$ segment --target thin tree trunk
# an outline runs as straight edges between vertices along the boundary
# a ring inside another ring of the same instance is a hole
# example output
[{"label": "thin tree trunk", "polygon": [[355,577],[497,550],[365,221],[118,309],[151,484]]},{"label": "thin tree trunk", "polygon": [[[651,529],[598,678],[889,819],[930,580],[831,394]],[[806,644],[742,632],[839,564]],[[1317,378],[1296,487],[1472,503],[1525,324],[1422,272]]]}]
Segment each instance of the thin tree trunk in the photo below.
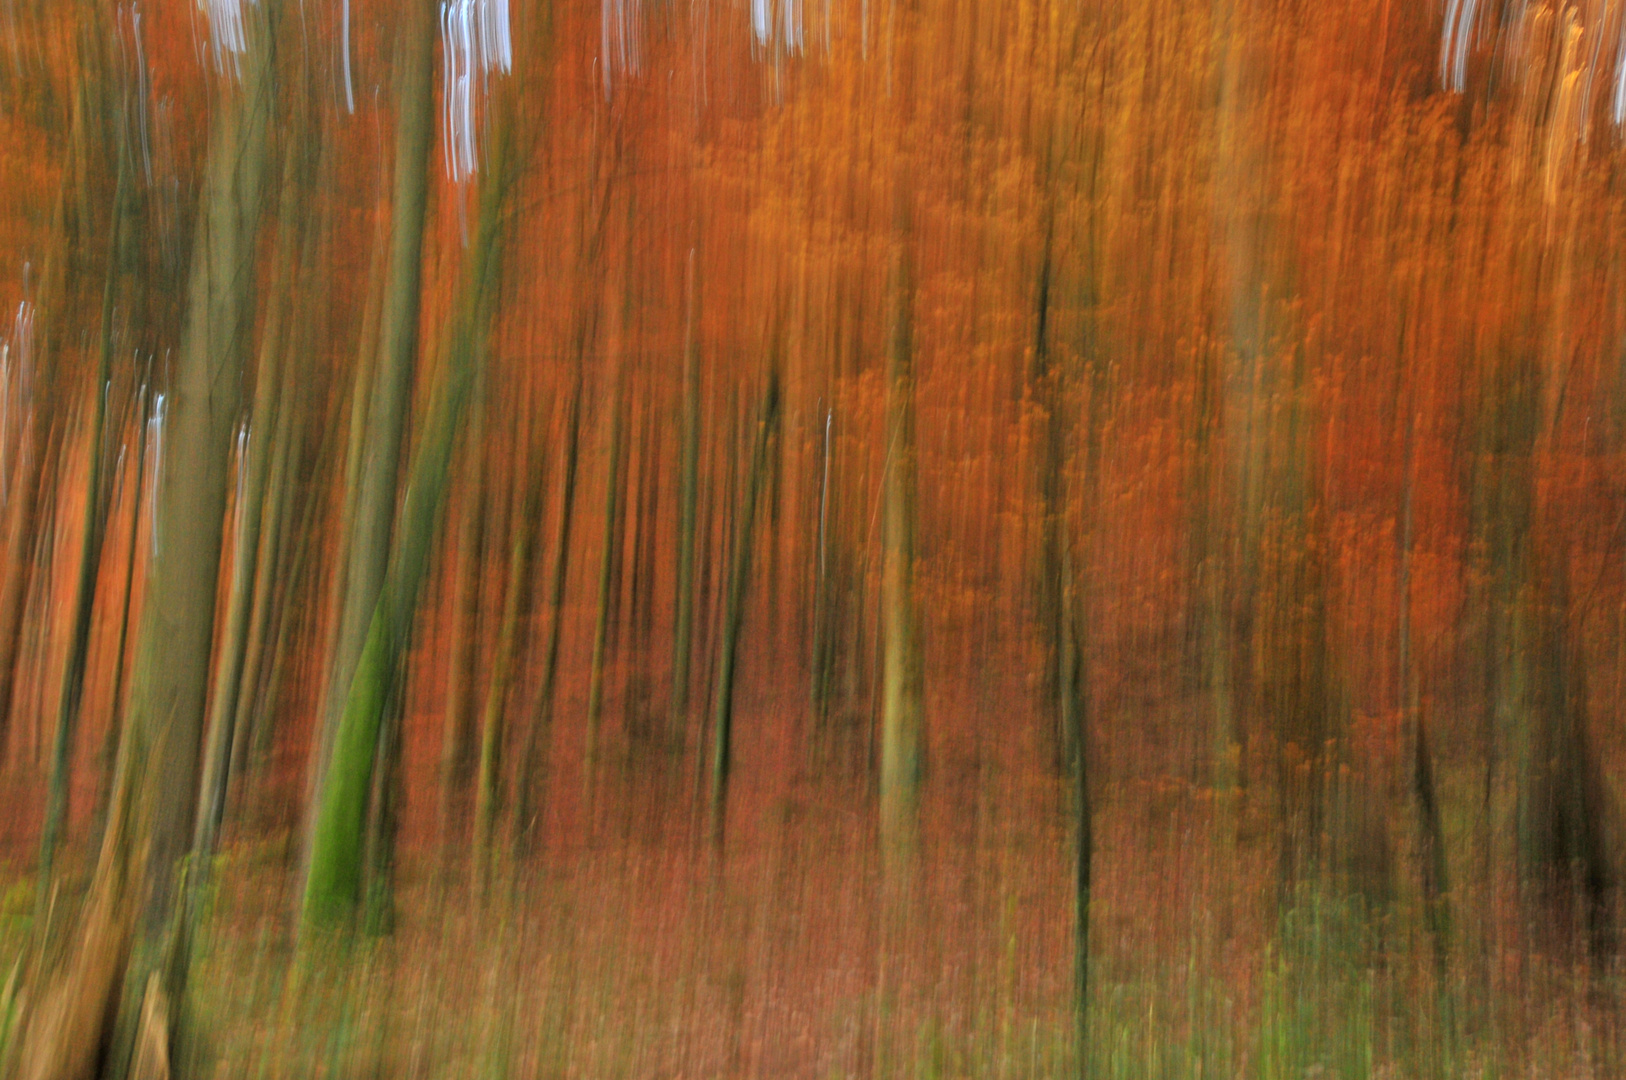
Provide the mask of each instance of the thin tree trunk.
[{"label": "thin tree trunk", "polygon": [[1398,663],[1402,713],[1410,733],[1412,761],[1410,783],[1416,811],[1421,889],[1439,973],[1444,972],[1450,949],[1449,914],[1444,898],[1448,888],[1443,833],[1435,786],[1426,719],[1422,712],[1411,639],[1411,563],[1413,547],[1413,450],[1415,419],[1408,411],[1406,437],[1404,490],[1401,513],[1398,590]]},{"label": "thin tree trunk", "polygon": [[506,740],[506,717],[517,657],[523,654],[531,604],[535,538],[539,498],[540,454],[531,452],[526,468],[513,479],[510,556],[502,617],[482,717],[479,765],[475,796],[474,858],[473,885],[477,901],[483,901],[488,891],[501,796],[501,777]]},{"label": "thin tree trunk", "polygon": [[605,504],[605,524],[602,544],[594,643],[591,662],[583,777],[590,788],[595,766],[604,691],[605,668],[608,650],[616,560],[620,504],[620,486],[622,470],[622,406],[619,378],[611,393]]},{"label": "thin tree trunk", "polygon": [[1089,790],[1089,764],[1087,718],[1087,676],[1085,668],[1083,636],[1087,618],[1074,570],[1071,546],[1063,520],[1059,540],[1060,608],[1059,683],[1062,729],[1072,735],[1070,763],[1075,836],[1074,953],[1073,1019],[1078,1077],[1089,1075],[1088,1005],[1089,1001],[1089,934],[1093,848],[1092,815]]},{"label": "thin tree trunk", "polygon": [[131,508],[117,642],[114,651],[113,682],[109,697],[109,720],[100,756],[105,781],[100,791],[92,836],[92,849],[99,850],[103,847],[122,729],[119,718],[124,715],[125,678],[128,661],[129,630],[135,587],[135,571],[140,559],[140,543],[146,458],[148,453],[147,433],[150,420],[150,370],[140,374],[134,397],[133,463],[125,468],[134,470],[133,480],[127,482]]},{"label": "thin tree trunk", "polygon": [[108,400],[111,390],[115,330],[113,318],[119,276],[124,268],[127,239],[126,211],[128,180],[123,153],[119,154],[114,198],[108,260],[103,292],[100,360],[94,391],[89,448],[89,473],[86,481],[82,544],[77,578],[73,625],[59,695],[47,805],[42,830],[38,875],[39,911],[43,912],[51,887],[54,858],[67,810],[72,745],[81,703],[98,574],[109,505],[103,494],[104,438]]},{"label": "thin tree trunk", "polygon": [[651,640],[653,636],[655,535],[658,510],[660,463],[657,411],[654,405],[654,388],[651,384],[646,391],[639,439],[637,485],[630,491],[633,529],[627,622],[631,637],[631,667],[623,710],[627,731],[646,742],[654,735],[651,711]]},{"label": "thin tree trunk", "polygon": [[549,629],[542,661],[541,683],[533,708],[516,786],[515,809],[515,833],[516,859],[529,854],[542,813],[541,797],[532,793],[538,790],[545,795],[545,752],[550,738],[563,619],[563,605],[568,572],[578,462],[581,401],[581,375],[579,366],[568,419],[560,510],[548,596]]},{"label": "thin tree trunk", "polygon": [[924,702],[919,619],[914,586],[915,534],[915,458],[911,323],[912,298],[907,240],[903,239],[895,256],[887,383],[886,423],[887,453],[882,492],[882,566],[881,629],[883,646],[881,728],[881,833],[885,857],[895,872],[903,870],[912,859],[915,845],[917,790],[921,769],[921,732]]},{"label": "thin tree trunk", "polygon": [[691,249],[689,260],[683,369],[682,452],[680,470],[679,514],[674,627],[674,652],[671,697],[671,728],[674,736],[681,738],[686,725],[693,644],[695,582],[694,577],[696,539],[699,454],[700,395],[699,346],[696,318],[698,284],[694,253]]},{"label": "thin tree trunk", "polygon": [[730,576],[723,620],[713,724],[714,745],[711,790],[711,833],[714,843],[721,845],[726,811],[727,786],[731,765],[732,712],[734,675],[749,578],[756,507],[765,474],[768,443],[778,419],[778,372],[771,367],[759,412],[750,463],[742,500],[736,518]]},{"label": "thin tree trunk", "polygon": [[828,713],[833,649],[831,643],[829,586],[828,539],[830,488],[831,441],[833,424],[833,408],[826,408],[822,429],[822,442],[814,567],[813,628],[810,664],[812,707],[818,721],[824,721]]},{"label": "thin tree trunk", "polygon": [[452,621],[441,760],[441,837],[443,860],[449,858],[460,812],[459,808],[472,760],[470,735],[479,637],[478,622],[484,563],[484,523],[487,512],[485,490],[484,395],[477,387],[463,438],[464,471],[453,573]]}]

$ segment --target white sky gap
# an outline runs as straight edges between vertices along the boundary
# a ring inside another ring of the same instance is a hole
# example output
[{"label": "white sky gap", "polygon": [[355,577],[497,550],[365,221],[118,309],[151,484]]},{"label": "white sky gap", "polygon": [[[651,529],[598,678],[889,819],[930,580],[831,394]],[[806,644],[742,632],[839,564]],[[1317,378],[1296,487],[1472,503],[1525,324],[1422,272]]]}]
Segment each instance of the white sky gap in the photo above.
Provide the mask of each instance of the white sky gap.
[{"label": "white sky gap", "polygon": [[477,172],[476,112],[477,96],[483,97],[491,73],[512,71],[512,48],[507,0],[443,0],[440,12],[443,67],[443,141],[447,173],[454,182],[465,181]]}]

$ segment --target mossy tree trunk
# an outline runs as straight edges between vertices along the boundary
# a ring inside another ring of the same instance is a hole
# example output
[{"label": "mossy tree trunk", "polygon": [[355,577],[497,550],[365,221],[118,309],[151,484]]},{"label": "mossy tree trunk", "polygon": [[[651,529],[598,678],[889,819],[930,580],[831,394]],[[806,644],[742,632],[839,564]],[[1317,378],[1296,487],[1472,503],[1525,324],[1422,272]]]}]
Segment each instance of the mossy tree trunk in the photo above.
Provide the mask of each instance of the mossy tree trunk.
[{"label": "mossy tree trunk", "polygon": [[421,256],[429,176],[429,152],[434,130],[434,63],[437,22],[433,0],[408,0],[399,28],[395,55],[396,134],[391,227],[380,315],[378,352],[366,396],[365,424],[350,431],[359,455],[347,523],[348,549],[320,739],[312,756],[313,792],[323,792],[334,740],[349,700],[351,685],[371,632],[389,562],[405,423],[412,395],[420,308]]},{"label": "mossy tree trunk", "polygon": [[361,891],[363,841],[385,708],[398,690],[400,671],[445,492],[457,429],[479,372],[484,368],[487,337],[496,305],[501,259],[501,229],[512,181],[512,102],[510,93],[499,93],[494,102],[490,153],[480,194],[477,230],[467,260],[449,334],[443,376],[431,402],[411,468],[388,568],[335,732],[331,761],[318,798],[301,918],[303,933],[351,926]]}]

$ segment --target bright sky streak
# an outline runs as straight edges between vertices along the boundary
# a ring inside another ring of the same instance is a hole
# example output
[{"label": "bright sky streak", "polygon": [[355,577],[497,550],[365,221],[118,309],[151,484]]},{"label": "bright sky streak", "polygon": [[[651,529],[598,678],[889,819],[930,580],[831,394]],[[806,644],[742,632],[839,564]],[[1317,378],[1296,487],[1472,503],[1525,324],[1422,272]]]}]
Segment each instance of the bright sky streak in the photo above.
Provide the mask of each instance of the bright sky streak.
[{"label": "bright sky streak", "polygon": [[1619,39],[1615,56],[1615,74],[1612,98],[1611,119],[1617,126],[1626,123],[1626,18],[1620,19]]},{"label": "bright sky streak", "polygon": [[354,100],[352,82],[350,58],[350,25],[349,0],[343,0],[342,6],[341,39],[344,84],[347,112],[354,114]]},{"label": "bright sky streak", "polygon": [[1446,87],[1460,93],[1466,86],[1466,71],[1479,0],[1448,0],[1442,34],[1441,65],[1441,78]]},{"label": "bright sky streak", "polygon": [[[149,93],[149,75],[145,56],[142,32],[142,15],[138,4],[133,2],[129,6],[127,12],[134,49],[135,77],[135,91],[138,137],[143,175],[147,184],[151,186],[153,179],[147,108]],[[119,11],[119,24],[118,41],[122,53],[124,47],[123,23],[127,10],[121,7]]]},{"label": "bright sky streak", "polygon": [[454,183],[469,179],[478,169],[476,138],[476,94],[483,94],[492,71],[511,72],[512,50],[507,0],[443,0],[440,16],[441,21],[443,70],[443,141],[447,171]]},{"label": "bright sky streak", "polygon": [[158,512],[161,475],[164,459],[164,437],[168,406],[167,394],[159,391],[154,397],[152,412],[148,422],[148,434],[147,443],[149,455],[148,474],[151,478],[148,494],[148,514],[152,555],[156,558],[161,548],[161,523]]},{"label": "bright sky streak", "polygon": [[26,418],[27,405],[32,399],[32,373],[34,306],[26,299],[19,302],[9,339],[0,338],[0,456],[0,506],[9,502],[9,480],[13,460],[21,450],[21,427]]},{"label": "bright sky streak", "polygon": [[801,53],[803,46],[803,4],[799,0],[773,0],[751,0],[751,13],[753,30],[759,47],[768,48],[777,44],[782,45],[788,53]]},{"label": "bright sky streak", "polygon": [[[1576,137],[1585,141],[1593,112],[1594,88],[1605,78],[1609,87],[1609,119],[1616,126],[1626,125],[1626,3],[1621,0],[1593,0],[1584,4],[1562,5],[1552,22],[1555,32],[1574,40],[1557,42],[1556,50],[1567,70],[1556,72],[1559,82],[1574,75],[1577,81],[1579,102],[1571,118],[1576,125]],[[1467,86],[1467,67],[1484,10],[1480,0],[1446,0],[1441,36],[1439,73],[1443,86],[1460,94]],[[1532,5],[1528,0],[1514,0],[1502,21],[1508,57],[1517,60],[1536,46],[1526,40],[1532,31],[1532,18],[1550,7]]]},{"label": "bright sky streak", "polygon": [[210,42],[216,68],[223,72],[230,70],[233,75],[240,75],[239,59],[247,51],[248,45],[243,12],[244,5],[258,2],[258,0],[197,0],[198,7],[207,13],[210,30]]},{"label": "bright sky streak", "polygon": [[613,76],[619,74],[637,75],[640,70],[639,24],[641,15],[641,0],[601,0],[601,65],[606,95],[610,93]]}]

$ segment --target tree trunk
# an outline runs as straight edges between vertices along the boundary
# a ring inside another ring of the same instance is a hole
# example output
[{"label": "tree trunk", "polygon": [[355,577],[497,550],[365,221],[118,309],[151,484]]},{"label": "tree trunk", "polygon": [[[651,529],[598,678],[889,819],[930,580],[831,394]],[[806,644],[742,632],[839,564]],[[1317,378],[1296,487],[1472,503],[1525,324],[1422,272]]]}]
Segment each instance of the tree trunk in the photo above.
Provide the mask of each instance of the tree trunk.
[{"label": "tree trunk", "polygon": [[749,580],[756,507],[763,482],[769,441],[778,420],[778,370],[770,369],[760,408],[743,496],[736,515],[731,567],[723,620],[713,724],[714,745],[711,791],[711,831],[714,844],[721,845],[726,811],[727,786],[731,765],[732,706],[734,677]]},{"label": "tree trunk", "polygon": [[302,912],[302,931],[345,928],[351,923],[360,896],[362,840],[385,706],[396,689],[417,600],[423,583],[447,481],[457,429],[472,388],[485,362],[486,335],[495,310],[501,247],[500,231],[510,185],[510,105],[506,95],[497,98],[488,176],[481,189],[479,221],[453,317],[443,381],[432,400],[408,480],[397,537],[390,554],[389,571],[378,598],[335,733],[332,759],[318,798]]},{"label": "tree trunk", "polygon": [[699,457],[700,385],[698,329],[695,325],[699,286],[694,253],[690,250],[683,369],[682,452],[680,475],[678,537],[671,702],[671,731],[680,738],[686,724],[693,643],[694,600],[695,592],[694,573],[696,538]]},{"label": "tree trunk", "polygon": [[396,515],[397,483],[407,411],[411,401],[420,307],[421,257],[435,101],[433,70],[437,25],[433,0],[409,0],[400,28],[396,59],[397,115],[391,236],[382,302],[379,351],[369,390],[365,427],[350,433],[361,442],[354,499],[347,528],[349,543],[342,600],[331,651],[333,659],[321,740],[313,757],[313,791],[325,791],[325,773],[339,723],[351,697],[350,687],[374,623],[391,551],[392,524]]},{"label": "tree trunk", "polygon": [[895,872],[903,870],[914,858],[924,696],[919,620],[914,585],[915,537],[915,457],[911,322],[913,301],[907,239],[901,239],[895,257],[892,286],[892,311],[887,367],[886,433],[887,449],[882,498],[882,530],[881,631],[883,640],[881,734],[881,834],[885,857]]},{"label": "tree trunk", "polygon": [[1422,899],[1433,943],[1437,972],[1444,975],[1450,947],[1450,917],[1445,898],[1449,890],[1442,824],[1435,785],[1426,718],[1422,712],[1411,638],[1411,564],[1413,549],[1413,462],[1415,422],[1408,406],[1405,452],[1405,471],[1399,534],[1398,613],[1398,666],[1402,715],[1410,737],[1412,759],[1410,785],[1414,803]]},{"label": "tree trunk", "polygon": [[584,779],[590,788],[595,765],[603,701],[605,672],[609,642],[616,560],[618,556],[618,544],[622,447],[622,407],[620,382],[618,377],[611,392],[603,540],[602,544],[594,643],[591,662],[584,769]]},{"label": "tree trunk", "polygon": [[285,144],[279,204],[279,231],[251,406],[254,422],[243,429],[238,467],[239,477],[231,565],[222,632],[209,704],[202,787],[194,846],[193,886],[207,877],[207,862],[212,858],[225,807],[235,731],[238,700],[248,642],[262,515],[278,425],[286,422],[275,411],[282,361],[284,320],[290,293],[297,283],[293,271],[299,238],[296,161],[300,140],[295,134]]},{"label": "tree trunk", "polygon": [[484,560],[484,522],[487,512],[484,477],[483,393],[477,387],[471,407],[472,415],[463,435],[464,471],[453,573],[452,622],[441,761],[441,840],[444,859],[449,859],[472,758],[470,733],[479,640],[478,624]]},{"label": "tree trunk", "polygon": [[[539,480],[543,464],[540,454],[532,450],[524,468],[512,481],[511,547],[503,611],[482,717],[480,751],[475,798],[474,859],[473,882],[477,902],[484,899],[488,891],[501,793],[501,777],[506,736],[506,715],[518,657],[523,655],[531,607],[535,539],[540,491]],[[522,420],[516,427],[526,431],[530,425]]]},{"label": "tree trunk", "polygon": [[545,756],[550,734],[562,631],[563,603],[568,574],[578,460],[581,401],[581,374],[579,365],[568,419],[560,510],[548,596],[549,627],[542,662],[541,683],[533,706],[516,785],[515,810],[515,859],[529,854],[542,813],[541,798],[532,792],[538,789],[545,793]]}]

